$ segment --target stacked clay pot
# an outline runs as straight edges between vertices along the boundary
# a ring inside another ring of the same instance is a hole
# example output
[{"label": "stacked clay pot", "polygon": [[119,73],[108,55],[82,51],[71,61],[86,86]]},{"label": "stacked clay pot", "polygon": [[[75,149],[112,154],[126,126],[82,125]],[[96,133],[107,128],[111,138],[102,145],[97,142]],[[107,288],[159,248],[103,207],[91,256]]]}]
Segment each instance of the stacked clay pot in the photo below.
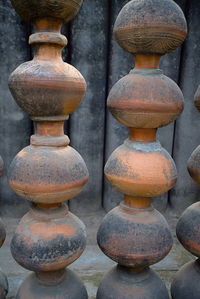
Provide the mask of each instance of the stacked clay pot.
[{"label": "stacked clay pot", "polygon": [[[178,238],[180,242],[185,248],[187,250],[195,256],[197,257],[197,259],[188,263],[181,268],[177,273],[171,287],[171,293],[173,299],[198,299],[200,295],[200,255],[200,240],[199,236],[200,228],[200,202],[196,202],[186,209],[180,218],[177,225],[176,232]],[[188,170],[190,175],[196,183],[200,185],[200,145],[193,151],[188,161]],[[195,95],[195,104],[196,108],[200,111],[200,85]]]},{"label": "stacked clay pot", "polygon": [[165,299],[169,298],[168,292],[164,284],[157,274],[148,267],[161,260],[170,252],[173,240],[167,223],[163,216],[151,206],[151,198],[160,195],[169,190],[175,185],[177,177],[176,167],[171,157],[156,138],[157,128],[167,125],[176,119],[183,110],[183,95],[178,86],[159,69],[159,61],[161,56],[174,50],[181,45],[186,36],[187,30],[186,22],[183,13],[174,1],[168,0],[131,0],[124,6],[118,16],[114,26],[114,33],[116,40],[123,49],[133,54],[135,61],[135,67],[130,73],[118,81],[111,90],[107,102],[108,108],[114,117],[121,123],[130,128],[130,137],[112,153],[105,166],[105,176],[114,187],[124,194],[124,199],[119,206],[115,208],[107,214],[99,228],[97,240],[102,251],[117,264],[104,278],[99,287],[97,294],[97,299]]},{"label": "stacked clay pot", "polygon": [[15,298],[29,299],[36,298],[87,299],[87,292],[81,281],[72,271],[65,268],[78,258],[82,253],[86,244],[86,237],[85,226],[76,216],[69,212],[65,201],[77,195],[82,189],[88,178],[88,171],[84,162],[79,153],[69,146],[69,139],[64,133],[64,122],[69,116],[80,104],[86,89],[86,83],[80,72],[72,66],[63,62],[61,54],[63,48],[67,43],[67,38],[60,33],[62,24],[71,20],[77,14],[83,0],[46,0],[42,1],[28,0],[13,0],[12,4],[22,18],[34,24],[34,32],[29,39],[29,43],[34,46],[34,56],[33,60],[23,63],[10,75],[9,84],[12,95],[20,107],[29,114],[34,123],[35,133],[31,138],[30,145],[20,151],[11,163],[9,174],[9,183],[12,189],[20,196],[30,201],[30,211],[23,217],[18,226],[11,242],[11,252],[16,261],[25,268],[34,272],[22,284]]}]

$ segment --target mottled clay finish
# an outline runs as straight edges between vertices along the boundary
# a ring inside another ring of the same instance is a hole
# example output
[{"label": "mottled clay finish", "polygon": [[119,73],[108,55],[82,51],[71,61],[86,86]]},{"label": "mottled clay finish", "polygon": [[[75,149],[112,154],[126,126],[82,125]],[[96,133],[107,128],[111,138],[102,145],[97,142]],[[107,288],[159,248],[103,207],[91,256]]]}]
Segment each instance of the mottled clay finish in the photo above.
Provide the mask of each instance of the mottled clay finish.
[{"label": "mottled clay finish", "polygon": [[[200,221],[199,223],[200,215],[200,203],[198,202],[189,207],[185,211],[180,218],[178,222],[176,231],[178,239],[185,248],[187,250],[197,257],[200,258],[200,241],[199,237],[200,229]],[[172,299],[188,299],[186,298],[194,299],[198,299],[200,291],[200,263],[198,258],[196,261],[193,261],[183,266],[176,274],[174,279],[172,283],[171,290]]]},{"label": "mottled clay finish", "polygon": [[86,238],[85,227],[81,221],[74,215],[70,213],[65,205],[49,209],[47,216],[45,209],[40,209],[33,207],[21,220],[17,228],[11,244],[11,251],[13,256],[20,265],[32,271],[41,272],[55,271],[58,270],[63,269],[77,259],[82,253],[86,244]]},{"label": "mottled clay finish", "polygon": [[163,55],[174,50],[181,45],[185,38],[187,33],[187,25],[182,11],[174,1],[170,0],[132,0],[123,7],[116,20],[114,28],[114,32],[117,42],[127,51],[134,54],[158,54]]},{"label": "mottled clay finish", "polygon": [[64,22],[67,22],[73,18],[77,13],[79,9],[82,4],[83,0],[11,0],[13,6],[18,13],[24,20],[34,22],[35,19],[42,18],[50,17],[53,18],[60,19]]},{"label": "mottled clay finish", "polygon": [[199,226],[200,212],[200,202],[197,202],[189,207],[182,215],[178,222],[176,232],[177,232],[177,236],[179,240],[186,249],[194,255],[198,257],[200,257],[200,240],[199,236],[200,230]]},{"label": "mottled clay finish", "polygon": [[[97,299],[108,299],[113,298],[122,299],[131,299],[135,298],[142,299],[169,299],[168,292],[164,284],[157,274],[148,268],[144,270],[140,270],[137,272],[133,272],[131,269],[120,266],[117,266],[112,269],[104,278],[98,290]],[[109,295],[112,294],[112,297]]]},{"label": "mottled clay finish", "polygon": [[180,8],[172,0],[131,0],[122,9],[117,18],[114,28],[115,37],[120,46],[135,56],[135,68],[126,76],[120,79],[111,90],[109,94],[107,104],[110,111],[117,120],[130,128],[130,137],[111,154],[105,166],[105,176],[114,187],[124,194],[124,200],[119,207],[114,209],[104,218],[97,235],[97,240],[100,247],[105,254],[118,263],[118,266],[106,275],[99,288],[97,294],[97,299],[107,299],[111,298],[120,299],[153,299],[170,298],[161,280],[147,267],[162,259],[167,255],[172,246],[172,237],[167,222],[158,212],[151,207],[150,201],[151,197],[158,196],[169,190],[175,185],[177,177],[176,167],[171,157],[156,139],[156,132],[157,128],[164,126],[175,120],[182,111],[184,105],[182,92],[174,82],[163,74],[159,67],[160,56],[176,49],[184,41],[187,31],[185,18]]},{"label": "mottled clay finish", "polygon": [[[185,248],[194,255],[199,258],[200,256],[200,202],[197,202],[186,209],[180,218],[178,222],[176,231],[178,239]],[[185,265],[178,271],[172,284],[171,293],[173,299],[184,299],[188,298],[193,299],[198,299],[200,292],[199,285],[200,287],[200,267],[199,260],[194,261]],[[200,186],[200,144],[192,153],[188,160],[187,167],[189,173],[193,180]],[[194,103],[198,111],[200,112],[200,85],[195,94],[194,99]]]},{"label": "mottled clay finish", "polygon": [[109,94],[107,105],[110,111],[117,120],[128,127],[139,128],[157,128],[168,124],[176,119],[183,109],[183,95],[176,83],[166,76],[158,69],[151,70],[135,69],[126,76],[121,79],[114,85]]},{"label": "mottled clay finish", "polygon": [[176,275],[171,287],[171,291],[172,299],[199,299],[200,289],[200,261],[198,260],[196,261],[192,261],[184,265]]},{"label": "mottled clay finish", "polygon": [[77,12],[82,2],[77,0],[53,0],[38,1],[34,0],[23,1],[13,0],[13,4],[18,13],[25,19],[34,23],[36,32],[30,36],[29,43],[34,46],[34,56],[33,60],[23,63],[12,73],[9,79],[9,86],[12,94],[18,104],[34,121],[34,134],[31,138],[31,145],[19,152],[11,163],[9,174],[9,183],[12,189],[18,194],[31,202],[31,209],[21,220],[12,239],[11,246],[12,255],[19,264],[28,269],[37,272],[28,277],[21,286],[16,298],[32,298],[87,299],[87,293],[82,283],[71,271],[64,269],[81,255],[85,247],[86,241],[85,226],[76,216],[70,213],[63,202],[80,193],[88,178],[88,170],[82,158],[75,149],[69,146],[70,140],[64,133],[64,120],[69,118],[69,114],[73,112],[81,102],[86,90],[86,83],[80,72],[72,66],[62,61],[62,49],[67,43],[67,39],[60,32],[62,23],[73,18]]},{"label": "mottled clay finish", "polygon": [[[141,267],[153,264],[161,260],[167,255],[171,248],[173,243],[171,234],[169,231],[167,222],[161,214],[150,206],[150,208],[142,209],[130,208],[122,203],[121,206],[114,209],[106,215],[99,229],[97,237],[98,244],[106,255],[121,265],[134,268]],[[151,238],[146,237],[151,235]],[[160,238],[157,236],[163,236]]]},{"label": "mottled clay finish", "polygon": [[84,185],[88,179],[88,172],[85,164],[81,156],[70,146],[57,148],[51,147],[28,146],[19,153],[14,159],[11,164],[9,180],[10,185],[15,192],[21,196],[31,201],[41,203],[51,203],[62,202],[72,198],[79,193],[80,193]]},{"label": "mottled clay finish", "polygon": [[200,184],[200,146],[198,146],[192,153],[189,159],[188,158],[187,168],[188,166],[188,171],[190,175],[197,184]]},{"label": "mottled clay finish", "polygon": [[159,142],[150,142],[145,144],[142,142],[132,141],[129,139],[124,142],[124,144],[117,148],[111,155],[105,166],[105,175],[112,185],[122,193],[133,196],[152,197],[160,195],[172,188],[175,184],[177,177],[177,173],[175,165],[172,159],[165,149],[162,148]]},{"label": "mottled clay finish", "polygon": [[43,61],[41,56],[41,60],[39,59],[24,63],[17,68],[10,77],[9,82],[9,86],[13,96],[20,107],[29,114],[32,119],[51,119],[52,116],[55,119],[66,119],[66,116],[74,111],[80,104],[85,92],[86,86],[85,81],[80,73],[72,66],[64,62],[59,58],[51,65],[47,59],[47,61]]},{"label": "mottled clay finish", "polygon": [[[34,299],[38,298],[59,299],[69,299],[73,298],[80,299],[86,299],[88,298],[86,290],[82,282],[71,270],[67,269],[64,274],[61,281],[56,287],[55,284],[54,277],[56,276],[54,272],[52,272],[52,276],[48,276],[48,280],[52,281],[51,285],[45,285],[43,280],[42,282],[35,274],[30,274],[22,284],[16,296],[16,299]],[[37,295],[35,294],[37,289]],[[45,298],[44,296],[45,293]]]}]

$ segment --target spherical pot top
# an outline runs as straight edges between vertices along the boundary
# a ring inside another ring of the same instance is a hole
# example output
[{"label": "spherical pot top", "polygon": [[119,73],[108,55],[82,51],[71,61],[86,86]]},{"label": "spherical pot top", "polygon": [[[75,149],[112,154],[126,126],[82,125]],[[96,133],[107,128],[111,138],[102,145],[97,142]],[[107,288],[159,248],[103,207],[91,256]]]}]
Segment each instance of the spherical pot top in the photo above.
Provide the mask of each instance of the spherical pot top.
[{"label": "spherical pot top", "polygon": [[61,19],[63,22],[67,22],[73,18],[77,13],[79,9],[82,4],[83,0],[11,0],[12,4],[17,12],[24,20],[29,21],[33,21],[33,23],[35,19],[42,18],[46,18],[48,17]]},{"label": "spherical pot top", "polygon": [[162,55],[172,51],[181,45],[185,38],[187,33],[187,27],[185,18],[183,12],[175,2],[171,0],[132,0],[123,7],[117,18],[114,28],[114,32],[116,39],[120,46],[130,53],[151,54],[158,54]]}]

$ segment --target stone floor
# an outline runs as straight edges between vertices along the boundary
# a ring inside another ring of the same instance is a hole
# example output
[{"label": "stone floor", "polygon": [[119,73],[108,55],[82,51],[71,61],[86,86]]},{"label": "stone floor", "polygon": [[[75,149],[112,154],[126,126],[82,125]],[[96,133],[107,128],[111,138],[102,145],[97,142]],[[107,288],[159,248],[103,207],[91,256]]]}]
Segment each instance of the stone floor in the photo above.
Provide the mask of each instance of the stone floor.
[{"label": "stone floor", "polygon": [[[97,288],[103,276],[115,263],[106,257],[99,249],[96,243],[96,232],[100,222],[104,214],[101,210],[98,215],[89,215],[81,217],[87,226],[88,236],[88,244],[86,250],[80,258],[70,266],[83,280],[87,288],[90,299],[94,299]],[[29,272],[20,267],[14,260],[11,255],[9,247],[11,237],[19,219],[14,217],[14,214],[13,217],[3,217],[7,232],[7,237],[3,246],[0,250],[0,264],[3,272],[7,275],[9,283],[9,293],[7,297],[8,299],[14,298],[17,289],[20,283]],[[188,261],[194,258],[186,251],[183,248],[175,238],[175,244],[169,255],[162,261],[152,267],[156,271],[158,272],[169,288],[171,282],[177,270]],[[174,229],[176,218],[169,222],[173,229]]]}]

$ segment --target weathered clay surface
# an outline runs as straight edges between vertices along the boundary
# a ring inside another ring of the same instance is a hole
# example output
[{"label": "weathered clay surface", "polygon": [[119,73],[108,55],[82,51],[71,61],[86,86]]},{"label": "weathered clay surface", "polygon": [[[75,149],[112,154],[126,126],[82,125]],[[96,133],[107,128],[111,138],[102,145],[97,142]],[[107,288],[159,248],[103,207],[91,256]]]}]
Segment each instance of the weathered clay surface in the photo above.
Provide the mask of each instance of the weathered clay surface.
[{"label": "weathered clay surface", "polygon": [[[138,298],[136,299],[169,299],[168,292],[164,284],[160,278],[151,269],[147,268],[138,272],[134,272],[130,269],[121,266],[117,266],[112,269],[104,278],[98,290],[97,299],[108,299],[112,298],[121,299],[127,298],[126,299]],[[109,295],[112,294],[112,296]]]},{"label": "weathered clay surface", "polygon": [[[114,187],[124,194],[124,200],[119,207],[111,211],[104,219],[98,231],[97,240],[100,247],[105,254],[118,263],[118,266],[106,275],[99,288],[97,294],[98,299],[114,298],[119,299],[170,298],[161,280],[151,272],[148,267],[162,259],[167,255],[172,246],[172,237],[168,226],[164,218],[151,207],[151,197],[160,195],[169,190],[175,185],[177,177],[176,167],[172,159],[156,139],[157,128],[164,126],[175,120],[183,109],[183,96],[178,86],[170,79],[163,75],[159,68],[160,57],[180,46],[185,38],[187,31],[186,21],[180,8],[172,0],[165,0],[161,2],[157,0],[131,0],[123,7],[117,18],[114,28],[114,33],[117,41],[121,47],[135,56],[135,67],[129,74],[118,81],[111,90],[108,99],[108,107],[114,117],[121,123],[130,128],[130,137],[112,153],[105,166],[105,176]],[[145,278],[139,281],[140,275]]]},{"label": "weathered clay surface", "polygon": [[19,264],[28,269],[36,272],[47,271],[54,271],[63,269],[77,259],[82,253],[86,244],[86,233],[84,224],[74,215],[70,213],[65,205],[61,205],[60,207],[49,208],[48,215],[45,209],[34,207],[22,218],[17,228],[11,244],[11,250],[12,254]]},{"label": "weathered clay surface", "polygon": [[11,252],[16,261],[25,268],[37,272],[26,279],[21,286],[16,298],[52,298],[87,299],[87,293],[82,283],[71,271],[64,269],[81,255],[85,247],[86,241],[86,234],[84,225],[77,217],[70,213],[63,202],[79,194],[88,179],[88,170],[82,158],[69,144],[69,138],[64,133],[64,120],[68,118],[70,113],[74,111],[82,101],[86,88],[86,83],[79,71],[62,60],[62,49],[67,43],[67,39],[60,32],[63,23],[73,18],[82,4],[82,0],[76,0],[54,1],[50,0],[40,1],[23,1],[13,0],[12,2],[17,12],[25,19],[34,23],[35,33],[30,36],[29,43],[34,46],[34,56],[33,60],[23,63],[10,75],[9,86],[12,94],[18,104],[34,121],[35,134],[31,138],[31,144],[18,153],[11,164],[9,174],[9,183],[12,189],[18,194],[31,202],[31,209],[21,220],[11,241]]},{"label": "weathered clay surface", "polygon": [[28,276],[21,286],[17,294],[16,299],[28,299],[26,298],[35,299],[39,298],[52,299],[56,298],[59,299],[73,299],[77,298],[82,299],[88,299],[87,293],[83,284],[81,281],[71,270],[67,269],[63,275],[62,281],[56,286],[53,280],[53,276],[54,278],[56,273],[52,272],[52,277],[49,276],[50,282],[52,278],[52,284],[47,286],[38,279],[34,273]]},{"label": "weathered clay surface", "polygon": [[186,299],[190,298],[193,299],[197,299],[199,298],[200,290],[200,267],[198,259],[197,261],[192,261],[184,265],[177,273],[171,287],[171,291],[172,299]]},{"label": "weathered clay surface", "polygon": [[[199,237],[200,231],[200,202],[197,202],[188,207],[184,212],[180,218],[177,225],[176,233],[178,238],[181,243],[188,251],[194,255],[199,258],[200,257],[200,241]],[[199,296],[200,272],[199,259],[194,262],[192,262],[185,265],[178,272],[172,284],[171,292],[173,299],[187,299],[185,298],[197,299]],[[189,158],[187,164],[187,168],[190,175],[195,182],[200,186],[200,146],[198,146],[192,153]],[[200,85],[195,94],[194,99],[194,103],[198,111],[200,112]]]},{"label": "weathered clay surface", "polygon": [[[155,263],[162,259],[167,255],[171,248],[173,243],[171,234],[167,223],[163,216],[159,212],[152,208],[142,209],[131,208],[122,204],[121,206],[114,209],[106,215],[98,231],[97,240],[100,247],[103,252],[112,259],[121,265],[134,268],[145,267]],[[157,236],[161,236],[159,240]]]},{"label": "weathered clay surface", "polygon": [[186,36],[187,30],[186,22],[182,11],[174,1],[168,0],[161,1],[159,0],[132,0],[125,5],[118,16],[115,24],[114,31],[117,42],[127,51],[134,54],[165,54],[174,50],[182,44]]},{"label": "weathered clay surface", "polygon": [[[117,82],[110,91],[107,104],[110,111],[117,120],[128,127],[139,128],[157,128],[168,124],[176,119],[183,109],[183,95],[176,83],[161,73],[163,72],[157,69],[151,70],[141,70],[134,69],[130,74],[124,77]],[[141,86],[145,86],[146,87],[141,89]]]},{"label": "weathered clay surface", "polygon": [[50,147],[28,146],[17,155],[11,164],[9,180],[9,184],[14,191],[21,196],[33,202],[50,203],[62,202],[73,197],[79,193],[88,179],[88,172],[85,163],[79,154],[70,146],[64,147]]},{"label": "weathered clay surface", "polygon": [[177,236],[179,240],[186,249],[194,255],[198,257],[200,257],[200,241],[199,237],[200,229],[199,221],[200,217],[200,202],[197,202],[186,209],[186,210],[182,215],[178,222],[176,232],[177,232]]},{"label": "weathered clay surface", "polygon": [[28,21],[34,22],[35,19],[40,18],[44,18],[48,17],[61,19],[65,22],[67,22],[75,16],[79,9],[83,1],[84,0],[47,0],[43,1],[31,0],[12,0],[11,2],[15,9],[19,14],[22,18]]},{"label": "weathered clay surface", "polygon": [[197,184],[200,184],[200,146],[198,146],[192,153],[188,161],[187,165],[188,171],[190,175]]},{"label": "weathered clay surface", "polygon": [[10,77],[9,82],[9,86],[13,96],[20,107],[29,114],[32,119],[50,119],[51,117],[60,119],[66,119],[66,116],[74,111],[74,109],[78,107],[85,92],[86,85],[84,80],[80,73],[72,66],[63,62],[59,57],[58,62],[51,64],[47,61],[43,61],[41,56],[41,60],[39,59],[24,63],[15,70]]},{"label": "weathered clay surface", "polygon": [[162,148],[159,142],[151,142],[145,143],[127,139],[124,143],[113,152],[107,162],[105,168],[105,175],[112,185],[125,194],[135,196],[150,197],[157,196],[167,191],[173,187],[176,181],[177,173],[175,165],[172,159],[165,149]]}]

